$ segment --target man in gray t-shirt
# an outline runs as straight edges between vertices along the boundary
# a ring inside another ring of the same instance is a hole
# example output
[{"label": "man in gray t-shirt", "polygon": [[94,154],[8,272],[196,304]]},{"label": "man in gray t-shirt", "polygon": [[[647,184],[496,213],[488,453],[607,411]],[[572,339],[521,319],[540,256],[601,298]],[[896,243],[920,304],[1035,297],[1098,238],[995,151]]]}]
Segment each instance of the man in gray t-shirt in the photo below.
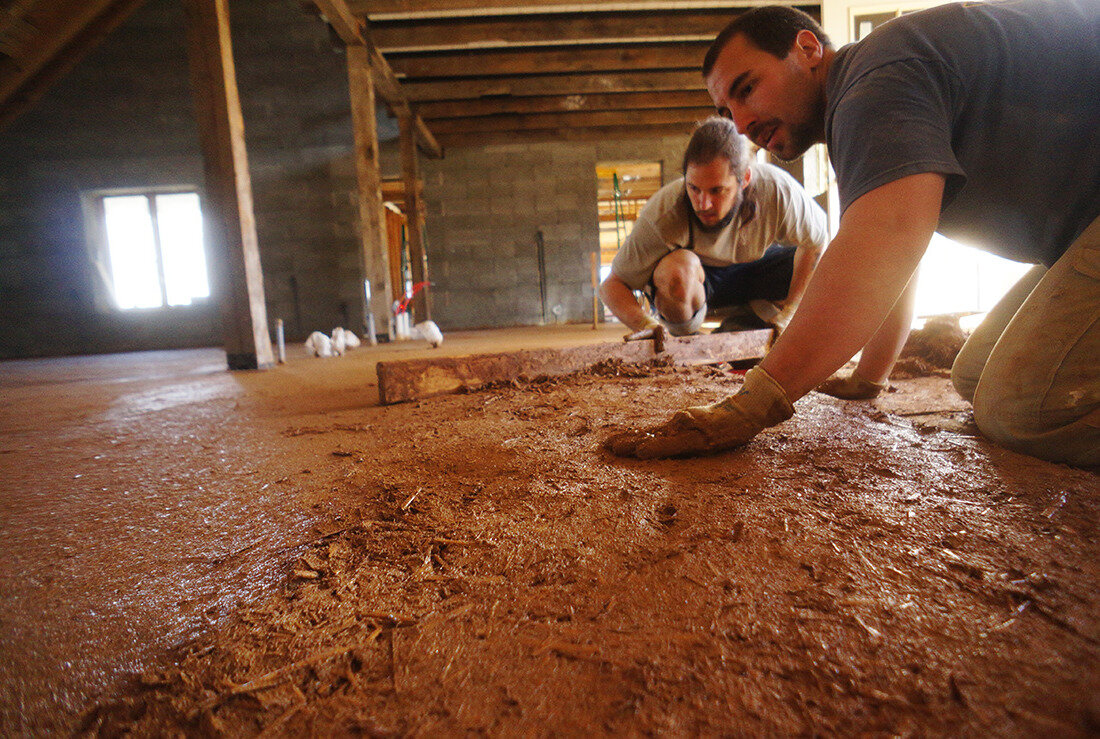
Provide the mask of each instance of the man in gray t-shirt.
[{"label": "man in gray t-shirt", "polygon": [[814,20],[790,7],[757,8],[740,16],[717,37],[704,63],[704,76],[714,104],[752,140],[781,158],[795,158],[816,142],[827,143],[840,191],[842,222],[790,326],[758,368],[748,374],[742,392],[715,405],[681,411],[666,425],[612,442],[615,451],[648,457],[734,447],[793,414],[792,402],[814,388],[861,348],[861,361],[853,376],[833,379],[824,389],[843,397],[873,396],[885,381],[907,334],[915,289],[914,272],[934,230],[1014,260],[1037,265],[1002,300],[964,346],[952,372],[956,389],[973,403],[976,423],[986,436],[1003,445],[1042,458],[1085,465],[1100,464],[1100,248],[1100,4],[1094,0],[1006,0],[1002,2],[954,3],[890,20],[860,43],[836,50]]}]

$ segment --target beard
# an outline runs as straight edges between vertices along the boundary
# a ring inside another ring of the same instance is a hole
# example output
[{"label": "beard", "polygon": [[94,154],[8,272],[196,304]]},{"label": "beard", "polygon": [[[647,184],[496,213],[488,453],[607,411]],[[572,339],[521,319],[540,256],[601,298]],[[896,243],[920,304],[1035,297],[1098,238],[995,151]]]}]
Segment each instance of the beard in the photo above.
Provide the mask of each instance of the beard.
[{"label": "beard", "polygon": [[797,123],[793,123],[788,126],[789,138],[787,145],[782,152],[770,152],[783,162],[791,162],[797,159],[816,143],[825,141],[824,126],[825,109],[826,105],[824,96],[820,95],[809,102],[810,114],[803,120]]},{"label": "beard", "polygon": [[726,215],[713,225],[707,225],[700,219],[691,204],[690,200],[685,191],[684,198],[687,204],[689,215],[694,226],[704,233],[714,233],[719,232],[727,228],[740,211],[744,197],[744,190],[740,187],[737,196]]}]

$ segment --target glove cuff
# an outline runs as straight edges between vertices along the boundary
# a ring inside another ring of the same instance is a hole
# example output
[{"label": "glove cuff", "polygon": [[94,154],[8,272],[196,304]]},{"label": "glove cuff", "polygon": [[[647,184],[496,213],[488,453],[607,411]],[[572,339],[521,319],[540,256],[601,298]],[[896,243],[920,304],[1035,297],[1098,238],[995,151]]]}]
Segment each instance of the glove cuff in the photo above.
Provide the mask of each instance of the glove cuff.
[{"label": "glove cuff", "polygon": [[774,426],[792,417],[795,411],[784,390],[772,376],[763,368],[756,366],[746,373],[744,383],[740,391],[723,402],[735,402],[747,413],[761,421],[765,427]]},{"label": "glove cuff", "polygon": [[636,331],[644,331],[644,330],[656,328],[662,325],[661,323],[650,315],[646,314],[644,317],[644,323]]}]

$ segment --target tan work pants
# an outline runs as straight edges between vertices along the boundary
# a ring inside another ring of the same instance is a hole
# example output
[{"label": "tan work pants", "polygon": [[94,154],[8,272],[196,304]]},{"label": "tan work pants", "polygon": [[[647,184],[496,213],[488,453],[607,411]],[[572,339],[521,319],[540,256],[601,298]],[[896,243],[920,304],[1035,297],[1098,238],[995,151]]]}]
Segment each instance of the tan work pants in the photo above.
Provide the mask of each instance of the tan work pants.
[{"label": "tan work pants", "polygon": [[1100,219],[1095,220],[1050,269],[1035,266],[1004,296],[965,343],[952,368],[952,382],[959,393],[973,404],[975,423],[986,437],[1008,448],[1043,459],[1083,466],[1100,465]]}]

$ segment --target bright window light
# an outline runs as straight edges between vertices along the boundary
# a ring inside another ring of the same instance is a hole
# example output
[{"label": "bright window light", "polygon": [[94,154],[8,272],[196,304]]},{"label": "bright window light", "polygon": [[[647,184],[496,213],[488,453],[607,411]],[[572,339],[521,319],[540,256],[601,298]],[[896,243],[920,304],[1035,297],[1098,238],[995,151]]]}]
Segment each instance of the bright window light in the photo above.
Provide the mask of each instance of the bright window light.
[{"label": "bright window light", "polygon": [[921,263],[916,302],[916,317],[955,313],[987,313],[1013,285],[1030,269],[1031,265],[1014,262],[980,250],[960,244],[939,234],[935,234]]},{"label": "bright window light", "polygon": [[155,199],[166,287],[167,304],[171,306],[189,305],[196,298],[210,297],[205,256],[203,246],[202,219],[198,195],[194,193],[158,194]]},{"label": "bright window light", "polygon": [[198,194],[191,192],[178,193],[149,193],[103,197],[104,223],[116,304],[122,310],[190,305],[194,300],[209,297],[210,292],[202,233],[202,217]]},{"label": "bright window light", "polygon": [[161,293],[153,227],[147,196],[120,196],[104,198],[104,209],[111,268],[116,300],[119,308],[126,309],[159,307],[163,304]]}]

